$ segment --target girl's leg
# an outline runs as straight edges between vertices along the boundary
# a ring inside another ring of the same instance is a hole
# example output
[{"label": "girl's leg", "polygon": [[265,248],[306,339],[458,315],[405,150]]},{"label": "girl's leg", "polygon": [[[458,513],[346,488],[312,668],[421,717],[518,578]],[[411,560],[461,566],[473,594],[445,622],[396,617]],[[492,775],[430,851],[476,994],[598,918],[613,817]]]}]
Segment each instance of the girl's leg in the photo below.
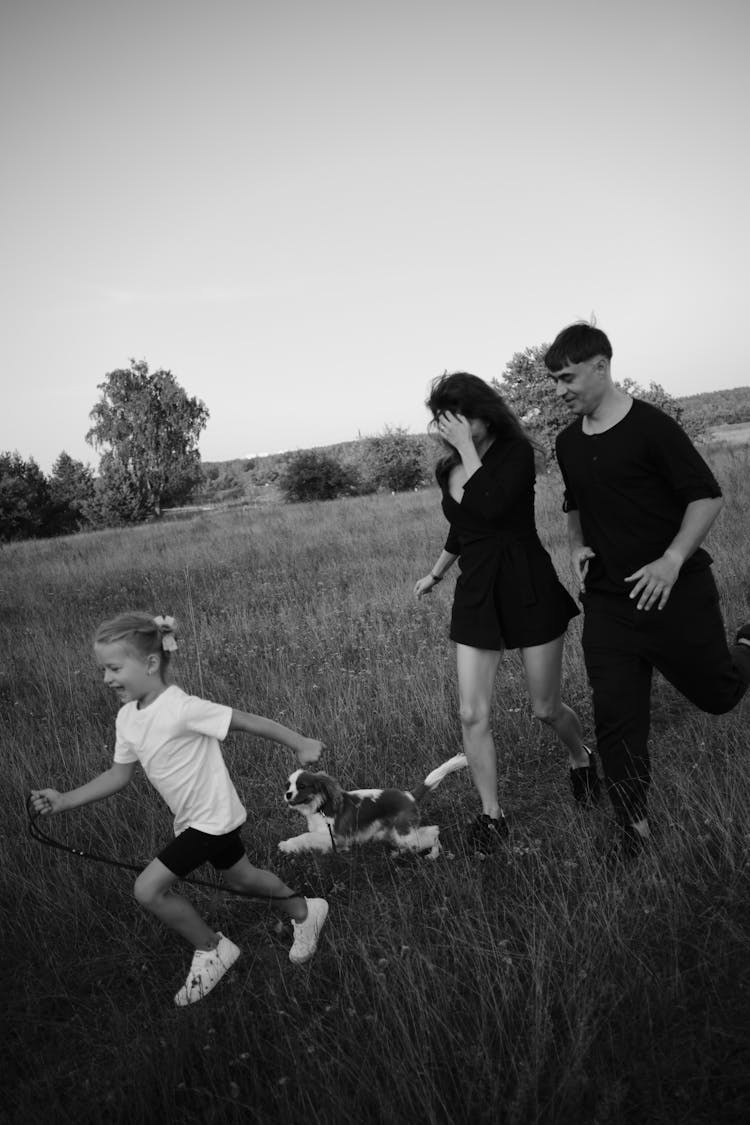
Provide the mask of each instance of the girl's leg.
[{"label": "girl's leg", "polygon": [[496,751],[490,727],[490,710],[494,683],[502,652],[491,650],[481,650],[457,643],[457,666],[460,716],[463,744],[474,783],[482,803],[482,812],[495,819],[501,814],[498,796]]},{"label": "girl's leg", "polygon": [[291,917],[294,936],[293,944],[289,952],[289,958],[293,963],[300,964],[309,960],[316,951],[321,930],[328,915],[328,903],[322,898],[307,899],[303,896],[296,894],[273,873],[253,867],[245,855],[231,867],[222,871],[226,884],[236,890],[266,896],[271,900],[276,900],[276,905]]},{"label": "girl's leg", "polygon": [[219,937],[203,920],[189,901],[171,890],[178,877],[158,859],[154,859],[137,878],[134,888],[136,900],[153,914],[165,925],[179,934],[197,949],[206,951],[216,948],[219,942]]},{"label": "girl's leg", "polygon": [[562,701],[560,693],[564,634],[554,640],[545,644],[522,649],[521,653],[527,685],[535,716],[541,721],[552,728],[568,750],[571,769],[587,767],[589,763],[589,756],[583,741],[581,723],[576,713]]},{"label": "girl's leg", "polygon": [[305,897],[297,894],[287,886],[273,873],[254,867],[245,855],[237,863],[222,872],[226,884],[234,890],[265,896],[296,922],[304,921],[307,916],[307,905]]}]

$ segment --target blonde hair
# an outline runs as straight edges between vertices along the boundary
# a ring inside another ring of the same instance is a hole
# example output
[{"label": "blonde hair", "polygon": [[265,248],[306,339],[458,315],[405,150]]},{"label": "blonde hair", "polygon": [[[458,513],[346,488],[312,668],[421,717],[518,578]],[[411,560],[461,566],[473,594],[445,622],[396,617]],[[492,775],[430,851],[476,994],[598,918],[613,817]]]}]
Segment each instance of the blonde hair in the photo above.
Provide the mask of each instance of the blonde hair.
[{"label": "blonde hair", "polygon": [[162,671],[168,666],[171,654],[177,647],[177,626],[174,618],[160,616],[155,618],[146,612],[125,612],[99,626],[94,636],[94,644],[106,644],[122,642],[144,657],[155,653],[160,657]]}]

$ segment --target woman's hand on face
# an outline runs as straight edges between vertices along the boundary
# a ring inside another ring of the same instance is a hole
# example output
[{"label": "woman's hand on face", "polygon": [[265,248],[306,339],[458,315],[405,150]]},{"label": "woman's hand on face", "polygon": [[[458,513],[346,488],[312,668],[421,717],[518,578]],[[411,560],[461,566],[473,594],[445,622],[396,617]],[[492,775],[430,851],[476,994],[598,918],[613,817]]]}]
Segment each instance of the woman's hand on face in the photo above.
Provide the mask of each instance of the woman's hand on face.
[{"label": "woman's hand on face", "polygon": [[443,412],[437,417],[437,429],[441,437],[459,451],[473,445],[473,440],[470,422],[463,416],[457,413]]}]

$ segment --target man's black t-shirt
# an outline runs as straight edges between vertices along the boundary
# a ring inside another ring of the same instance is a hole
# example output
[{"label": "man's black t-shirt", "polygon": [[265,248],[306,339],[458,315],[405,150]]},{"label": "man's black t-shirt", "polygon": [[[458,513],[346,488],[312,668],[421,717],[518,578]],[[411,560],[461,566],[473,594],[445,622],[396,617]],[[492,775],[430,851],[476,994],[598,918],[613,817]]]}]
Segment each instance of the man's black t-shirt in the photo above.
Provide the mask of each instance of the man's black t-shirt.
[{"label": "man's black t-shirt", "polygon": [[[556,449],[565,487],[564,511],[578,510],[585,544],[597,554],[590,562],[586,580],[586,591],[621,593],[632,590],[633,584],[624,583],[625,577],[661,557],[679,530],[687,505],[697,499],[721,497],[721,489],[708,466],[677,422],[649,403],[636,399],[622,421],[600,434],[584,434],[581,419],[577,419],[557,436]],[[709,567],[712,558],[700,547],[683,565],[683,573]]]}]

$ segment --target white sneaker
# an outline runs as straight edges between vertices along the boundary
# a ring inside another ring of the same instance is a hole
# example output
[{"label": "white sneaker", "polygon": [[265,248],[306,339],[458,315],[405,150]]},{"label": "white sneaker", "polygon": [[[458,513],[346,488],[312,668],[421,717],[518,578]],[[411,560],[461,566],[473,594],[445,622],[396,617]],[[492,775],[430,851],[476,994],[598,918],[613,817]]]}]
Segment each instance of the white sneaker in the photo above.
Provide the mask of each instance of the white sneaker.
[{"label": "white sneaker", "polygon": [[196,950],[193,957],[189,973],[184,985],[173,998],[176,1006],[185,1006],[197,1002],[210,992],[240,955],[240,948],[219,932],[219,942],[216,948],[208,951]]},{"label": "white sneaker", "polygon": [[317,947],[319,935],[326,920],[329,908],[326,900],[318,898],[305,899],[308,911],[307,917],[301,922],[292,921],[294,940],[289,953],[289,958],[293,963],[300,964],[305,962],[313,956]]}]

